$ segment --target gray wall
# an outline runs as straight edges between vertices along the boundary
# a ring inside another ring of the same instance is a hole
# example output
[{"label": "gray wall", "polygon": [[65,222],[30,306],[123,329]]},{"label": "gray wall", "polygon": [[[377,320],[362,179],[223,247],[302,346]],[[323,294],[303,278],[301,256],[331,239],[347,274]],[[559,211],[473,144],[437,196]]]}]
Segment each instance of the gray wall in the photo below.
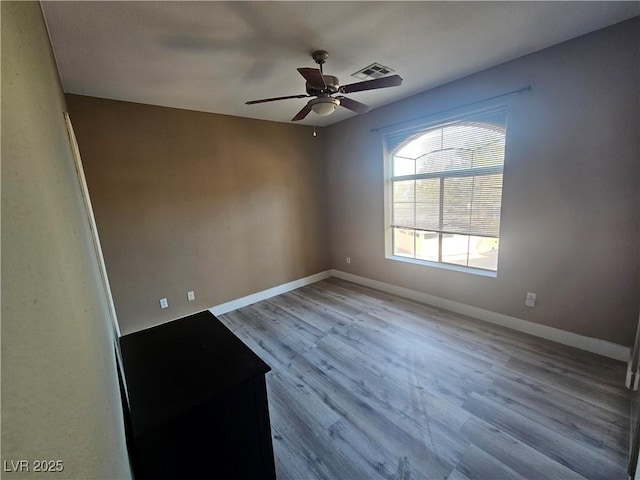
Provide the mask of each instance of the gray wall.
[{"label": "gray wall", "polygon": [[63,118],[65,104],[38,2],[1,2],[2,26],[2,145],[2,308],[2,461],[44,459],[63,460],[64,472],[55,474],[3,473],[2,478],[38,478],[107,479],[130,478],[113,350],[113,335],[102,290],[86,216]]},{"label": "gray wall", "polygon": [[[82,156],[122,334],[129,333],[329,269],[329,258],[322,144],[309,127],[72,95],[67,99]],[[169,309],[160,309],[160,297],[168,297]],[[187,299],[188,290],[194,290],[196,299],[190,303]]]},{"label": "gray wall", "polygon": [[[333,268],[556,328],[625,345],[631,345],[638,316],[638,229],[640,104],[639,99],[639,22],[637,18],[523,57],[328,128],[328,189]],[[531,94],[509,98],[507,150],[504,177],[502,226],[498,277],[491,278],[404,263],[384,259],[383,134],[371,133],[370,129],[426,115],[523,87],[531,84]],[[534,309],[523,305],[527,290],[538,294],[538,304]],[[351,265],[345,262],[345,256],[351,256]]]}]

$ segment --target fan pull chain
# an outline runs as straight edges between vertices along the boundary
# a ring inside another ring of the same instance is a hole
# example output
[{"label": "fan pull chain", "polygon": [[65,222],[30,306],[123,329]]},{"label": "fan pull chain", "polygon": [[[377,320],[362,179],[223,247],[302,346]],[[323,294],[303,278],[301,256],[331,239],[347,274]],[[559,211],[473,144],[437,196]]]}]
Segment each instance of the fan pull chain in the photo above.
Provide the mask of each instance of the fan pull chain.
[{"label": "fan pull chain", "polygon": [[313,137],[317,137],[316,126],[316,115],[314,111],[313,113]]}]

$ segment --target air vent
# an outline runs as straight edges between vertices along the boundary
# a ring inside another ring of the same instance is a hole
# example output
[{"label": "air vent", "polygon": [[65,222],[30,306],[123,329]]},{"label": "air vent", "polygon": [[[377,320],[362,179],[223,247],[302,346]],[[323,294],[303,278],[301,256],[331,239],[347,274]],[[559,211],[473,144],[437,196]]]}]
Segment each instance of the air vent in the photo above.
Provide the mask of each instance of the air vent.
[{"label": "air vent", "polygon": [[352,74],[351,76],[364,80],[374,79],[382,77],[390,73],[394,72],[394,70],[388,67],[382,65],[378,63],[374,63]]}]

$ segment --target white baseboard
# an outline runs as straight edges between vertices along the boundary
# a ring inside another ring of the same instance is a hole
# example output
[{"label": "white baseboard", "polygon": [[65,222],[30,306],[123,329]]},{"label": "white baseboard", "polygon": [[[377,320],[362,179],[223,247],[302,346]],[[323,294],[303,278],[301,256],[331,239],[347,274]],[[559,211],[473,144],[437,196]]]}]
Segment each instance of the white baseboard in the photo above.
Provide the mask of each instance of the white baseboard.
[{"label": "white baseboard", "polygon": [[637,370],[634,372],[628,369],[625,384],[627,388],[633,391],[637,391],[640,385],[640,372]]},{"label": "white baseboard", "polygon": [[331,270],[327,270],[322,272],[274,287],[240,298],[221,304],[209,308],[209,311],[215,315],[221,315],[229,312],[252,304],[290,291],[319,281],[331,277]]},{"label": "white baseboard", "polygon": [[627,362],[630,352],[630,348],[603,340],[585,336],[494,312],[402,287],[337,270],[331,270],[331,276],[413,300],[479,319],[491,323],[570,346],[611,358]]}]

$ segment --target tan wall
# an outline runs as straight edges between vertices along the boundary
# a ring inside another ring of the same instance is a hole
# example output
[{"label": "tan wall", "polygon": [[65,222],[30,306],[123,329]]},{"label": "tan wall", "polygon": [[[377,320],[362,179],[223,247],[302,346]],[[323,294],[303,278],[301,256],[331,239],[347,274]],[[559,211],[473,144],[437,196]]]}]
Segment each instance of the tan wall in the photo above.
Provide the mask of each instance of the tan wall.
[{"label": "tan wall", "polygon": [[[307,127],[70,95],[67,99],[82,156],[122,334],[136,331],[325,270],[329,268],[322,145]],[[160,310],[160,297],[168,297],[169,308]],[[186,293],[195,290],[196,300],[188,303]]]},{"label": "tan wall", "polygon": [[1,154],[2,158],[2,329],[2,461],[11,466],[11,461],[40,459],[63,460],[63,473],[3,473],[1,478],[117,479],[130,478],[113,349],[114,334],[110,323],[105,295],[101,285],[86,215],[63,118],[65,103],[38,2],[1,2],[2,36]]},{"label": "tan wall", "polygon": [[[507,63],[328,128],[328,191],[333,268],[583,335],[631,345],[638,316],[638,225],[640,104],[639,99],[640,26],[638,18]],[[370,133],[370,129],[426,115],[529,85],[533,88],[531,94],[509,98],[507,152],[504,175],[503,212],[498,275],[496,279],[387,260],[384,247],[383,150],[381,133]],[[523,306],[527,290],[538,294],[538,304],[534,309]]]}]

